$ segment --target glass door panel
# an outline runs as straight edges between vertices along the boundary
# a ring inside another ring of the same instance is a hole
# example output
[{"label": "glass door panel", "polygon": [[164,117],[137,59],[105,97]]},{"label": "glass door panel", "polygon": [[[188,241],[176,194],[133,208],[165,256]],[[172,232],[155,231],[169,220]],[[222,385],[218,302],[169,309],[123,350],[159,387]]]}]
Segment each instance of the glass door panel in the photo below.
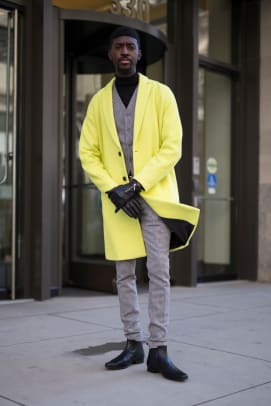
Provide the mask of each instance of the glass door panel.
[{"label": "glass door panel", "polygon": [[15,299],[15,255],[14,251],[15,247],[14,237],[15,229],[14,178],[15,175],[14,166],[15,159],[14,154],[15,137],[14,128],[15,123],[14,119],[15,111],[14,105],[15,95],[15,82],[14,78],[16,61],[14,57],[15,43],[15,36],[17,20],[17,15],[15,11],[8,11],[0,8],[0,297]]},{"label": "glass door panel", "polygon": [[82,125],[90,99],[101,87],[102,74],[79,74],[76,72],[73,76],[73,82],[74,96],[72,99],[73,106],[72,135],[70,142],[71,150],[69,156],[70,172],[69,191],[67,191],[69,195],[70,213],[71,224],[70,222],[71,248],[70,253],[72,262],[80,261],[80,259],[93,257],[104,259],[104,249],[103,230],[100,193],[97,189],[90,181],[82,168],[79,156],[79,151],[78,147]]},{"label": "glass door panel", "polygon": [[64,286],[75,286],[90,289],[113,292],[115,288],[115,272],[114,265],[105,260],[101,198],[100,192],[90,180],[82,169],[78,148],[82,124],[86,113],[89,102],[94,94],[109,80],[109,75],[101,73],[94,74],[78,72],[78,60],[71,58],[67,64],[68,68],[65,77],[65,111],[64,120],[65,124],[64,153],[63,203],[64,213],[64,230],[63,282]]},{"label": "glass door panel", "polygon": [[76,162],[73,173],[73,181],[78,187],[73,189],[73,214],[78,213],[72,217],[78,223],[73,226],[77,233],[76,242],[73,247],[73,260],[79,257],[91,257],[104,258],[104,249],[103,228],[101,206],[101,198],[100,193],[94,185],[90,181],[82,169],[78,153],[78,146],[82,125],[86,112],[88,104],[93,95],[102,87],[102,74],[76,74],[75,108],[76,120],[75,132],[76,148]]},{"label": "glass door panel", "polygon": [[231,34],[232,18],[231,19],[232,11],[232,0],[199,0],[198,19],[199,28],[198,35],[198,48],[199,54],[210,58],[228,63],[231,63],[231,46],[232,38]]},{"label": "glass door panel", "polygon": [[194,178],[196,190],[196,198],[198,206],[201,210],[201,216],[198,234],[197,252],[198,260],[198,277],[199,281],[205,280],[226,279],[232,276],[231,255],[231,224],[233,199],[231,195],[231,136],[232,130],[231,113],[232,82],[229,77],[200,68],[199,72],[198,105],[198,137],[197,150],[194,165]]}]

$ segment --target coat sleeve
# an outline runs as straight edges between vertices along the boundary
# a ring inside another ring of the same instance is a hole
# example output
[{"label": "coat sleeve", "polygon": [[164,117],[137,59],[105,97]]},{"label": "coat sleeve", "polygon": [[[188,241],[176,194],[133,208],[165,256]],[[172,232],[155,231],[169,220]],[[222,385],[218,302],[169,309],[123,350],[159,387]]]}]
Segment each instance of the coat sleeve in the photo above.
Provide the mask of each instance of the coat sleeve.
[{"label": "coat sleeve", "polygon": [[143,186],[146,191],[150,189],[165,177],[166,177],[180,159],[182,152],[182,126],[176,101],[174,95],[168,87],[163,86],[158,94],[160,98],[156,97],[156,107],[159,123],[159,136],[160,144],[159,149],[139,172],[134,174],[135,179]]},{"label": "coat sleeve", "polygon": [[105,192],[111,189],[117,185],[105,168],[102,159],[101,144],[99,134],[101,130],[99,125],[98,106],[96,96],[94,96],[89,104],[86,116],[83,123],[79,144],[79,155],[83,169],[84,169],[90,179],[97,187],[101,192]]}]

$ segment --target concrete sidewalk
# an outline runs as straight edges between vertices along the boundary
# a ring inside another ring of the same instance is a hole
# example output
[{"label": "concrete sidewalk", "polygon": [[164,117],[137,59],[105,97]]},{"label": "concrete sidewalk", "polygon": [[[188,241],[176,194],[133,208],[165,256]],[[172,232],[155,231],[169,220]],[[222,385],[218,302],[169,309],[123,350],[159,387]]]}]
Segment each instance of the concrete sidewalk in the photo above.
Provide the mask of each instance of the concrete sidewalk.
[{"label": "concrete sidewalk", "polygon": [[[200,285],[195,288],[172,287],[172,299],[169,353],[174,362],[189,374],[190,379],[184,383],[169,382],[159,374],[146,373],[146,364],[137,365],[121,371],[105,371],[104,363],[116,355],[123,348],[124,342],[119,316],[118,297],[113,295],[67,290],[64,296],[43,302],[30,301],[0,304],[0,406],[24,405],[29,406],[137,406],[197,406],[201,405],[220,406],[271,406],[271,285],[238,281]],[[142,323],[147,332],[147,292],[141,292],[140,296]]]}]

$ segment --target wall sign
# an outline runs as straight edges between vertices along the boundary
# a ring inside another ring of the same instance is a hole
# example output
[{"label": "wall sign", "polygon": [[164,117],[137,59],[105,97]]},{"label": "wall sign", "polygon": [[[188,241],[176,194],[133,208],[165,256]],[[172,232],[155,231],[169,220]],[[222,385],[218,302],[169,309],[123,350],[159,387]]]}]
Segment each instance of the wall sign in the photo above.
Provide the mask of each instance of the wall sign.
[{"label": "wall sign", "polygon": [[217,166],[218,166],[216,158],[211,157],[207,159],[207,169],[209,173],[216,173],[217,171]]},{"label": "wall sign", "polygon": [[207,177],[208,193],[211,194],[215,194],[216,192],[217,183],[217,179],[216,174],[209,173]]},{"label": "wall sign", "polygon": [[218,164],[216,158],[211,157],[207,159],[206,165],[208,173],[207,176],[207,180],[208,194],[214,194],[216,193],[217,183],[217,177],[216,172],[217,174]]},{"label": "wall sign", "polygon": [[200,175],[200,157],[196,156],[194,156],[193,159],[193,175]]},{"label": "wall sign", "polygon": [[150,10],[149,0],[129,0],[125,1],[119,0],[112,0],[111,3],[110,12],[114,14],[123,15],[127,17],[133,18],[145,21],[145,22],[149,22],[149,8]]}]

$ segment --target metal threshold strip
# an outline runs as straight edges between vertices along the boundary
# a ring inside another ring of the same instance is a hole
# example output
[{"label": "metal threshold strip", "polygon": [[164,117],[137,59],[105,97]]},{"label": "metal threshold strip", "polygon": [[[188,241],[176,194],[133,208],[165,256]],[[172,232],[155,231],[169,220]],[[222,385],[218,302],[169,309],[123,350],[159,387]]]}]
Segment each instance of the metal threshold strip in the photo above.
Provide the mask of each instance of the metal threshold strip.
[{"label": "metal threshold strip", "polygon": [[202,200],[215,201],[233,201],[234,199],[235,198],[228,196],[230,197],[220,197],[216,196],[218,197],[208,196],[207,196],[200,195],[196,196],[198,200]]}]

